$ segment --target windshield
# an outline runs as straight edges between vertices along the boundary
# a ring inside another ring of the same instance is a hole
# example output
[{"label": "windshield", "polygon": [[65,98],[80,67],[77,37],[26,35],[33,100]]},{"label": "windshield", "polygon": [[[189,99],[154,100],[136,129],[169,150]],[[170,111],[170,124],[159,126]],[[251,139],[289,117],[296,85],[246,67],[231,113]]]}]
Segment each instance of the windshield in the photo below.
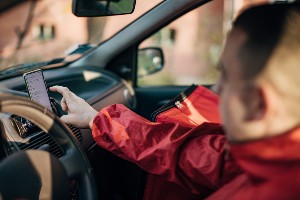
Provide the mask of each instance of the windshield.
[{"label": "windshield", "polygon": [[[7,8],[0,9],[0,22],[1,26],[0,31],[0,70],[2,70],[15,65],[27,63],[35,63],[54,59],[55,58],[62,58],[69,54],[82,53],[97,44],[107,39],[131,22],[161,2],[163,0],[137,0],[134,14],[107,17],[81,18],[74,16],[71,11],[71,0],[40,0],[38,1],[18,1],[21,3],[16,3]],[[88,43],[92,45],[82,45],[80,51],[75,51],[79,44],[86,44]],[[56,59],[56,63],[62,61],[62,59]]]}]

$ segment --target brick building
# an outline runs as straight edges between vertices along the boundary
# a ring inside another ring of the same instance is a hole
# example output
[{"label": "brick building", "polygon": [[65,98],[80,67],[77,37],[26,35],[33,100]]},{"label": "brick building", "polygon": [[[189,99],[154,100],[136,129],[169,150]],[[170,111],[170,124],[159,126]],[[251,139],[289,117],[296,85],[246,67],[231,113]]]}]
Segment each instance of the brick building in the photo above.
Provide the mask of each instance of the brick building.
[{"label": "brick building", "polygon": [[0,13],[0,22],[1,26],[0,31],[0,48],[1,68],[16,64],[51,59],[55,56],[64,56],[65,48],[74,45],[74,40],[77,43],[85,43],[87,40],[86,18],[76,18],[71,12],[71,1],[54,0],[48,1],[30,1],[26,0]]}]

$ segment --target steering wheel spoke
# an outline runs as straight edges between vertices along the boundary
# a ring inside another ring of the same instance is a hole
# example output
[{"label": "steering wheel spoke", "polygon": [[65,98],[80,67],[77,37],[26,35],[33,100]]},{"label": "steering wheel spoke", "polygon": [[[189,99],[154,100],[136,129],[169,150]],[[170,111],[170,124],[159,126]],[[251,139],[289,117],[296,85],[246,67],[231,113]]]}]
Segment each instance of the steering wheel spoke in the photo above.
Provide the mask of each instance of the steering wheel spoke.
[{"label": "steering wheel spoke", "polygon": [[0,112],[5,113],[12,113],[16,115],[20,116],[29,120],[35,124],[44,131],[51,135],[58,144],[62,149],[64,151],[64,155],[59,159],[63,166],[66,172],[69,179],[76,179],[79,185],[79,191],[81,199],[97,199],[96,187],[92,171],[90,164],[83,151],[75,139],[72,135],[69,128],[57,117],[52,113],[43,107],[36,103],[24,97],[17,96],[12,94],[2,93],[0,91]]}]

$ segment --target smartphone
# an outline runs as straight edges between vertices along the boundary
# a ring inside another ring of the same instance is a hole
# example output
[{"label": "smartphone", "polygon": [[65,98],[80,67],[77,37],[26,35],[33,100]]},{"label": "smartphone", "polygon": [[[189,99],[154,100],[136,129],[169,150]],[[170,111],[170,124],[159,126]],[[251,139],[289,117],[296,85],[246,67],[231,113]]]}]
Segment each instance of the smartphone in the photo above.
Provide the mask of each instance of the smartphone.
[{"label": "smartphone", "polygon": [[39,69],[37,70],[31,71],[23,74],[27,90],[29,94],[31,100],[35,101],[43,106],[47,108],[52,112],[53,112],[53,110],[51,106],[50,99],[48,95],[48,91],[44,77],[43,73],[41,69]]}]

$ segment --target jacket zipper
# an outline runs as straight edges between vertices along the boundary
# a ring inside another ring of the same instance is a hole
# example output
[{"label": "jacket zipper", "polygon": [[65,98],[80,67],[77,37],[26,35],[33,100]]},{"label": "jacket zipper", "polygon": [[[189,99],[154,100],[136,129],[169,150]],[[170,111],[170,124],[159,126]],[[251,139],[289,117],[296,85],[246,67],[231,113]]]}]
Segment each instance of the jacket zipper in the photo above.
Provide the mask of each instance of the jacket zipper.
[{"label": "jacket zipper", "polygon": [[182,92],[174,98],[169,102],[152,113],[151,117],[151,121],[155,122],[156,118],[159,114],[168,110],[172,108],[177,107],[178,109],[182,109],[183,107],[184,106],[180,103],[182,102],[191,94],[195,91],[194,90],[199,86],[193,84],[184,91]]}]

